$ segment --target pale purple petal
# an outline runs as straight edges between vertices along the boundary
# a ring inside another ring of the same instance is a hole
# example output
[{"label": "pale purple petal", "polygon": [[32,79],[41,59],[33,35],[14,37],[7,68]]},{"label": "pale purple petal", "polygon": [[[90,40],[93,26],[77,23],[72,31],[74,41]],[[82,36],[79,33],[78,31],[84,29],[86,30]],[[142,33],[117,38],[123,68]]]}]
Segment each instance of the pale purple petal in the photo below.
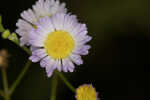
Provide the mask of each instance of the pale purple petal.
[{"label": "pale purple petal", "polygon": [[72,54],[70,57],[70,58],[75,64],[79,65],[83,64],[83,60],[82,60],[80,55]]},{"label": "pale purple petal", "polygon": [[62,67],[61,60],[57,60],[57,66],[56,66],[58,71],[61,71],[62,69]]},{"label": "pale purple petal", "polygon": [[65,3],[61,3],[57,0],[38,0],[34,6],[33,4],[33,9],[35,13],[38,18],[46,16],[51,16],[57,13],[66,13],[67,11],[67,9],[65,7]]},{"label": "pale purple petal", "polygon": [[64,68],[62,68],[64,72],[68,72],[67,66],[68,67],[66,59],[62,59],[62,67]]},{"label": "pale purple petal", "polygon": [[41,59],[37,56],[33,55],[28,58],[33,62],[37,62]]},{"label": "pale purple petal", "polygon": [[33,24],[38,21],[37,20],[37,19],[34,12],[30,9],[27,9],[29,10],[24,11],[21,13],[21,17],[25,20]]},{"label": "pale purple petal", "polygon": [[87,55],[88,54],[88,50],[92,47],[89,45],[82,45],[84,46],[80,45],[82,46],[78,46],[74,49],[73,53],[81,55]]},{"label": "pale purple petal", "polygon": [[46,54],[45,49],[39,49],[32,51],[32,55],[36,55],[37,56],[41,59],[47,56],[47,52]]},{"label": "pale purple petal", "polygon": [[68,63],[68,70],[71,72],[73,72],[75,67],[73,63],[69,60]]},{"label": "pale purple petal", "polygon": [[63,59],[62,62],[63,66],[62,64],[63,68],[64,73],[65,72],[69,72],[67,71],[73,72],[73,71],[75,67],[73,63],[67,58],[65,59]]}]

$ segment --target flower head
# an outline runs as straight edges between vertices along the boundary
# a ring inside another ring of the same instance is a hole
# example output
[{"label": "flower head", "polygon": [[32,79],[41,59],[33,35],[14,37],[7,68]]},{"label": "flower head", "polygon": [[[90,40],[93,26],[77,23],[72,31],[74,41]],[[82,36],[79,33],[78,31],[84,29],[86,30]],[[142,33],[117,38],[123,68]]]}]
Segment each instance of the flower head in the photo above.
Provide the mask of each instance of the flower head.
[{"label": "flower head", "polygon": [[73,71],[75,67],[73,63],[74,63],[78,65],[84,64],[81,58],[81,55],[87,55],[90,48],[90,46],[85,44],[92,39],[91,38],[91,37],[87,35],[87,29],[85,24],[81,24],[77,22],[76,16],[72,15],[64,14],[56,14],[50,18],[49,17],[45,17],[40,19],[39,23],[36,24],[37,28],[35,30],[34,27],[30,33],[30,38],[29,43],[31,44],[32,48],[32,55],[29,59],[33,61],[31,62],[36,62],[40,61],[41,66],[46,68],[47,73],[48,77],[50,77],[55,69],[56,69],[59,71],[69,72],[67,71],[73,72]]},{"label": "flower head", "polygon": [[65,7],[65,3],[61,3],[57,0],[38,0],[35,5],[32,6],[32,9],[28,9],[28,10],[22,12],[21,15],[22,19],[19,19],[17,23],[16,22],[16,26],[19,28],[15,31],[21,36],[20,43],[21,41],[21,45],[23,45],[28,44],[29,38],[29,34],[32,28],[36,28],[36,23],[39,22],[40,18],[47,16],[51,17],[53,15],[57,13],[66,13],[67,9]]},{"label": "flower head", "polygon": [[77,87],[76,94],[76,99],[79,100],[98,100],[97,93],[95,89],[92,85],[84,84],[86,85],[83,85],[78,88]]}]

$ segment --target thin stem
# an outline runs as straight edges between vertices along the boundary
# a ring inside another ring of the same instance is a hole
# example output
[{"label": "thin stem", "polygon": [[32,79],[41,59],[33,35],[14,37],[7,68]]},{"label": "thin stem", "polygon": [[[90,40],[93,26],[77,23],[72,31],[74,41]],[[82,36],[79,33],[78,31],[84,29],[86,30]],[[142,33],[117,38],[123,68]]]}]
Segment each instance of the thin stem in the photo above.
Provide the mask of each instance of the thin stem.
[{"label": "thin stem", "polygon": [[16,80],[13,84],[10,89],[10,95],[12,95],[12,94],[21,81],[23,77],[27,71],[30,65],[31,65],[31,61],[28,60],[26,64],[25,65],[25,66],[21,72]]},{"label": "thin stem", "polygon": [[21,48],[27,53],[30,55],[31,55],[31,51],[25,46],[20,46],[20,44],[13,41],[10,41],[14,43]]},{"label": "thin stem", "polygon": [[57,76],[58,75],[54,74],[52,80],[51,91],[50,100],[56,100],[56,96],[57,88],[57,83],[58,81]]},{"label": "thin stem", "polygon": [[0,69],[2,70],[3,84],[4,92],[4,96],[5,100],[10,100],[9,93],[8,95],[9,91],[8,86],[7,76],[6,69],[4,68]]},{"label": "thin stem", "polygon": [[5,30],[1,23],[0,24],[0,32],[4,32]]},{"label": "thin stem", "polygon": [[56,71],[57,75],[61,78],[68,87],[70,89],[71,89],[75,94],[76,90],[69,82],[61,72]]},{"label": "thin stem", "polygon": [[27,47],[23,46],[24,47],[20,47],[25,51],[27,52],[25,53],[29,53],[27,54],[31,55],[31,52]]},{"label": "thin stem", "polygon": [[5,30],[2,24],[2,18],[0,14],[0,32],[4,32]]}]

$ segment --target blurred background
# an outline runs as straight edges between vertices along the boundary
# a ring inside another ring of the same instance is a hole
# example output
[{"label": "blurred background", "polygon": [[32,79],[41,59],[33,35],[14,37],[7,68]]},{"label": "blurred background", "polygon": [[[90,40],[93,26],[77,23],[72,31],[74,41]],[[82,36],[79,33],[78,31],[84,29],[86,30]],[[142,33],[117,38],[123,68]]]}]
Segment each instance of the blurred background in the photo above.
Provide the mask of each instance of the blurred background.
[{"label": "blurred background", "polygon": [[[150,72],[148,69],[150,65],[150,1],[148,0],[61,0],[61,2],[64,2],[68,5],[66,5],[70,12],[77,15],[80,22],[87,24],[89,33],[93,38],[91,42],[89,43],[92,47],[88,56],[83,57],[84,61],[84,64],[76,67],[75,71],[72,73],[65,73],[65,75],[68,79],[76,88],[80,85],[87,83],[93,84],[96,88],[99,93],[99,97],[103,100],[150,100],[149,84],[150,76]],[[21,83],[17,88],[12,97],[12,100],[49,100],[49,98],[51,87],[51,78],[47,78],[45,70],[40,67],[38,63],[32,65],[23,79]],[[3,23],[4,27],[10,29],[12,33],[16,28],[15,24],[20,17],[20,13],[24,10],[28,9],[34,4],[36,0],[0,0],[0,13],[3,17]],[[7,40],[0,39],[0,49],[5,48],[8,50],[11,56],[9,60],[8,73],[9,84],[12,84],[28,59],[28,55],[21,49],[14,44]],[[75,100],[74,94],[72,93],[60,79],[57,91],[57,100]],[[2,90],[2,80],[0,76],[0,87]]]}]

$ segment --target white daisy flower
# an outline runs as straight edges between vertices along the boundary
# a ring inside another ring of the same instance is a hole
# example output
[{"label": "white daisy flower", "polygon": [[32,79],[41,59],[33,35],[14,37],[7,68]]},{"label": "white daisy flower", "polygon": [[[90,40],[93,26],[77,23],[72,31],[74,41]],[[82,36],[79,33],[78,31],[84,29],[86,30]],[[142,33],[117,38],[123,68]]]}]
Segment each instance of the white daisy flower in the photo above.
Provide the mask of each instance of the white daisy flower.
[{"label": "white daisy flower", "polygon": [[65,3],[61,3],[57,0],[38,0],[35,5],[32,6],[32,9],[28,9],[28,10],[22,12],[21,15],[22,19],[19,19],[17,23],[16,22],[16,26],[19,28],[16,30],[16,34],[17,33],[21,36],[20,41],[22,46],[23,45],[28,44],[29,38],[29,33],[32,28],[36,28],[36,24],[39,20],[41,18],[46,16],[50,16],[49,17],[57,13],[66,13],[67,11],[67,9],[65,7]]},{"label": "white daisy flower", "polygon": [[56,68],[58,71],[70,72],[73,72],[75,67],[74,64],[79,65],[83,64],[83,62],[81,58],[81,55],[87,55],[90,48],[90,46],[85,44],[92,39],[91,38],[91,37],[87,35],[87,28],[85,24],[81,24],[77,22],[76,16],[72,15],[64,14],[57,14],[49,18],[50,17],[45,17],[40,19],[39,23],[36,24],[37,28],[35,30],[34,27],[30,33],[30,38],[29,43],[34,47],[32,50],[32,55],[29,59],[33,62],[40,62],[41,67],[47,68],[46,69],[46,71],[49,78],[53,73],[53,72]]}]

